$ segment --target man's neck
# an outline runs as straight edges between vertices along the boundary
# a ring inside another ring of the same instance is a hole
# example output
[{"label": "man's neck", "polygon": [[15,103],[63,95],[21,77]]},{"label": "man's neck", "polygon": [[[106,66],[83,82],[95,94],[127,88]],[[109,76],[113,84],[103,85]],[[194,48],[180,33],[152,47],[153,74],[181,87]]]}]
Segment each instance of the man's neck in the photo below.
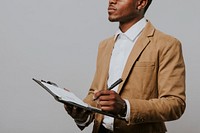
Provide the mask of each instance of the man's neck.
[{"label": "man's neck", "polygon": [[120,30],[124,33],[125,32],[132,26],[144,17],[145,16],[141,16],[141,17],[136,18],[129,21],[123,22],[119,22],[119,26]]}]

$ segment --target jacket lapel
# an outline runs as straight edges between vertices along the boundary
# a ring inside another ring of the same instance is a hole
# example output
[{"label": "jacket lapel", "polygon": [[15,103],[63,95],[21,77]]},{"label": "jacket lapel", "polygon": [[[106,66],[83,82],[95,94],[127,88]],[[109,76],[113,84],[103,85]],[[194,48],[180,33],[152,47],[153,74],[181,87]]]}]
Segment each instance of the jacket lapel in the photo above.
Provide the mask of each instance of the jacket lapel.
[{"label": "jacket lapel", "polygon": [[104,66],[102,72],[103,72],[102,76],[103,74],[103,81],[106,81],[104,83],[104,87],[103,88],[107,89],[107,81],[109,77],[109,69],[110,61],[112,53],[113,48],[115,43],[114,37],[113,37],[106,43],[110,44],[108,45],[107,46],[103,60],[104,60],[104,65],[103,63]]},{"label": "jacket lapel", "polygon": [[149,36],[152,36],[154,32],[155,29],[154,28],[149,21],[146,26],[138,39],[135,44],[129,56],[123,72],[122,74],[122,78],[123,82],[119,85],[118,92],[119,94],[121,90],[131,70],[138,58],[142,53],[143,51],[150,42]]}]

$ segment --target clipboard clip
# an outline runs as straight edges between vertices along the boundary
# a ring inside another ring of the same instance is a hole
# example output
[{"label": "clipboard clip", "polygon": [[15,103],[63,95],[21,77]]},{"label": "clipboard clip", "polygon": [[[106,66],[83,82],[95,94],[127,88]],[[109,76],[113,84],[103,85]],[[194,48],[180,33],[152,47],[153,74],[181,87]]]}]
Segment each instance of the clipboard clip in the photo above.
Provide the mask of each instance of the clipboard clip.
[{"label": "clipboard clip", "polygon": [[41,80],[41,82],[44,82],[57,87],[59,86],[55,83],[54,82]]}]

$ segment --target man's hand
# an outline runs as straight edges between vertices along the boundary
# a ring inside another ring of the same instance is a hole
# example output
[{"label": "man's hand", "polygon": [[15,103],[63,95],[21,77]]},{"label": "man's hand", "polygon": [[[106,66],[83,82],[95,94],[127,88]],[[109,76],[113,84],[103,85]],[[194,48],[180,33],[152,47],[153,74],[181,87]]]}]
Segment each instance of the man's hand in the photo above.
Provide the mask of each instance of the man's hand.
[{"label": "man's hand", "polygon": [[121,98],[119,94],[118,95],[115,91],[109,90],[103,90],[101,91],[95,92],[94,95],[94,99],[96,99],[98,104],[102,110],[110,112],[114,114],[121,115],[125,113],[126,111],[126,107],[125,109],[126,103],[122,98]]},{"label": "man's hand", "polygon": [[72,105],[68,104],[66,104],[64,105],[65,109],[72,118],[78,123],[82,123],[87,122],[85,121],[89,118],[88,117],[92,112],[86,110],[82,108],[76,107]]}]

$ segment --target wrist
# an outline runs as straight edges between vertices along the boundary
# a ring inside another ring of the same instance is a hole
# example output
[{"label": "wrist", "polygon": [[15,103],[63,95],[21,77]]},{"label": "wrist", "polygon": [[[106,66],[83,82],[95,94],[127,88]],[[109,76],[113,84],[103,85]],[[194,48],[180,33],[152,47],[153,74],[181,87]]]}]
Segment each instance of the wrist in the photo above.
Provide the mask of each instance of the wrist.
[{"label": "wrist", "polygon": [[123,101],[123,104],[121,109],[119,113],[119,117],[125,117],[127,112],[127,106],[125,101]]},{"label": "wrist", "polygon": [[78,119],[74,120],[75,121],[77,125],[82,126],[86,126],[89,121],[91,116],[89,114],[87,118],[87,119],[83,121],[84,120],[76,120]]}]

